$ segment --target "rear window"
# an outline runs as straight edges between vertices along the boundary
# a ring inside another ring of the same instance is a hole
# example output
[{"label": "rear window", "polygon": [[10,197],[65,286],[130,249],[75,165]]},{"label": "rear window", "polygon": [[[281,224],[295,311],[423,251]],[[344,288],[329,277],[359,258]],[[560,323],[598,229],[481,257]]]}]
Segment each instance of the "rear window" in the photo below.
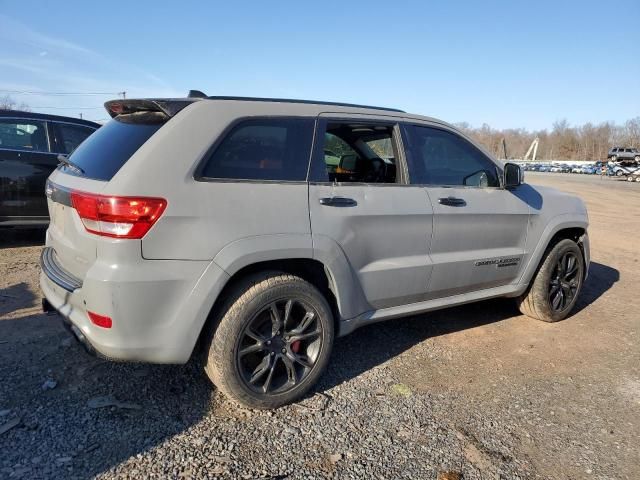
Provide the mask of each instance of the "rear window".
[{"label": "rear window", "polygon": [[[83,170],[86,177],[98,180],[109,181],[127,161],[162,125],[157,123],[152,124],[134,123],[126,123],[115,119],[110,121],[96,131],[83,142],[78,147],[68,159]],[[63,167],[67,173],[76,174],[73,169]]]},{"label": "rear window", "polygon": [[268,118],[247,120],[240,123],[227,134],[215,150],[202,171],[202,176],[206,178],[249,180],[265,180],[302,181],[306,180],[312,140],[314,120],[310,118]]}]

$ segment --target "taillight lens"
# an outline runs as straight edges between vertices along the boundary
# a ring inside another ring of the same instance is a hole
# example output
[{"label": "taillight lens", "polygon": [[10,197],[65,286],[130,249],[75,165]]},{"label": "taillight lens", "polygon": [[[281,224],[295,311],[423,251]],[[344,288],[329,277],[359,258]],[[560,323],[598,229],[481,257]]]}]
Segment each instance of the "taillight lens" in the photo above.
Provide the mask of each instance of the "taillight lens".
[{"label": "taillight lens", "polygon": [[73,191],[71,195],[71,203],[78,213],[87,231],[98,235],[117,238],[140,239],[144,236],[163,213],[167,205],[166,200],[162,198],[106,196],[83,192]]},{"label": "taillight lens", "polygon": [[94,313],[95,312],[87,311],[88,315],[92,323],[103,328],[111,329],[113,321],[110,317]]}]

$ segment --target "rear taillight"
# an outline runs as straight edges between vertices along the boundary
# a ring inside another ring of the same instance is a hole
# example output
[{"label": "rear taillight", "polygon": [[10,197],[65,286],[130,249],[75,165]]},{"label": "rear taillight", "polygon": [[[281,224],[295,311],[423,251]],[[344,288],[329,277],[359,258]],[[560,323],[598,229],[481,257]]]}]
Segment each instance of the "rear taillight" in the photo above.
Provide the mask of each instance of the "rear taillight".
[{"label": "rear taillight", "polygon": [[98,235],[118,238],[135,239],[141,239],[150,229],[162,214],[167,205],[166,200],[159,198],[107,196],[75,191],[71,191],[71,198],[72,205],[79,215],[87,231]]}]

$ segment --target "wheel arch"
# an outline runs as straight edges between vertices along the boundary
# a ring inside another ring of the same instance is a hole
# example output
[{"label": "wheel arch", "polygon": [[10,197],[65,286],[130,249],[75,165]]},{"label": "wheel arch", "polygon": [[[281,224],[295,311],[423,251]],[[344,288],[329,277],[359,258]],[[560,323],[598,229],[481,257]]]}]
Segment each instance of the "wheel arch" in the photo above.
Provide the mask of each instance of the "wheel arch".
[{"label": "wheel arch", "polygon": [[262,272],[272,271],[295,275],[312,284],[319,290],[328,302],[333,314],[336,331],[341,317],[339,305],[335,293],[336,287],[332,275],[322,262],[315,259],[304,258],[277,258],[269,260],[263,260],[251,263],[247,263],[233,272],[226,272],[230,275],[212,305],[199,333],[194,352],[202,349],[206,344],[208,337],[214,330],[222,312],[228,305],[229,294],[241,282],[249,276]]},{"label": "wheel arch", "polygon": [[531,257],[524,270],[519,282],[522,290],[526,290],[537,273],[549,250],[553,248],[557,243],[564,239],[569,239],[575,241],[578,245],[582,253],[583,259],[585,263],[585,279],[587,274],[588,266],[590,260],[589,253],[589,244],[587,231],[588,223],[586,219],[581,217],[570,215],[563,215],[554,218],[552,222],[547,226]]},{"label": "wheel arch", "polygon": [[214,282],[206,272],[198,282],[201,286],[196,297],[204,302],[198,309],[192,324],[192,355],[199,349],[206,337],[206,333],[214,330],[215,319],[219,317],[220,310],[225,307],[229,291],[239,282],[248,275],[263,271],[278,271],[299,276],[314,285],[325,295],[332,309],[337,333],[341,321],[355,317],[370,308],[366,302],[364,295],[355,275],[344,253],[337,243],[327,237],[314,237],[312,242],[311,234],[278,234],[247,237],[232,242],[226,246],[216,255],[211,263],[211,270],[224,272],[223,278],[217,273],[211,274],[217,278]]}]

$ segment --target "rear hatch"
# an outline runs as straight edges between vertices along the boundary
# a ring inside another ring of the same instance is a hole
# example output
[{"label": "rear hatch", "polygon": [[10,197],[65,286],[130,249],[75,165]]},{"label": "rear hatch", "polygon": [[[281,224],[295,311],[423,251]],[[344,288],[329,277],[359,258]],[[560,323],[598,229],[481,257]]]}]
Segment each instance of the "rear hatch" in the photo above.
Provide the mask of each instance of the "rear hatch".
[{"label": "rear hatch", "polygon": [[[53,260],[59,268],[79,280],[84,279],[87,271],[96,259],[100,241],[120,242],[124,239],[140,238],[139,224],[133,227],[120,217],[107,218],[96,213],[103,207],[122,212],[122,208],[130,210],[141,203],[131,197],[117,197],[100,195],[113,177],[137,150],[162,127],[174,112],[167,112],[153,101],[146,100],[108,101],[105,107],[114,118],[86,139],[49,177],[46,189],[51,224],[47,233],[47,246],[53,249]],[[158,215],[162,213],[163,206],[157,202],[152,206]]]}]

